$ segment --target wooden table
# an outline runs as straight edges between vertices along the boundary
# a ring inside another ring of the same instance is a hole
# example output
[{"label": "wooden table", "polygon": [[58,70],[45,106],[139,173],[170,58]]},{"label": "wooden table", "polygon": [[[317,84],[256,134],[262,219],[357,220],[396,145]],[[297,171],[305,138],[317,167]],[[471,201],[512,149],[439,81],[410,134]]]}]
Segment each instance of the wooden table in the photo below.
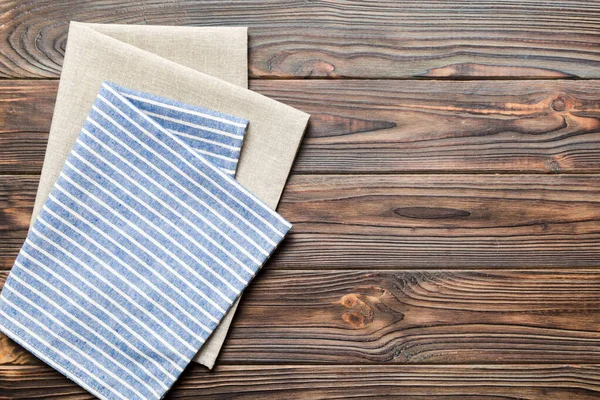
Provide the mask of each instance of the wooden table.
[{"label": "wooden table", "polygon": [[[193,364],[170,394],[171,398],[269,399],[374,398],[389,395],[400,398],[589,399],[600,397],[600,79],[600,3],[596,1],[534,0],[426,1],[181,1],[10,1],[0,1],[0,76],[0,111],[0,281],[4,281],[26,234],[43,158],[70,20],[113,23],[249,26],[251,88],[312,114],[311,123],[279,209],[295,226],[285,244],[249,289],[214,373]],[[87,399],[91,396],[0,334],[0,399]]]}]

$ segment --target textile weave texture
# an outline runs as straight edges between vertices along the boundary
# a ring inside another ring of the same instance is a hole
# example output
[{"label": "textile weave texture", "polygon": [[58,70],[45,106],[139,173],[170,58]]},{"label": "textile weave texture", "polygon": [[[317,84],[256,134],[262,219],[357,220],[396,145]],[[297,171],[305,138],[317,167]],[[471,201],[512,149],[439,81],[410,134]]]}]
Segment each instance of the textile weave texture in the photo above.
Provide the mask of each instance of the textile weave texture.
[{"label": "textile weave texture", "polygon": [[[309,117],[306,113],[247,89],[248,63],[247,29],[240,27],[194,27],[98,24],[72,22],[69,26],[69,32],[47,148],[32,216],[32,223],[46,200],[79,134],[102,83],[107,80],[129,88],[179,100],[186,103],[240,117],[250,121],[245,135],[243,148],[236,171],[236,180],[272,208],[276,208],[290,171]],[[194,359],[210,368],[214,365],[234,315],[235,304]]]},{"label": "textile weave texture", "polygon": [[235,181],[227,165],[215,166],[208,159],[216,160],[223,150],[239,152],[240,143],[247,121],[137,92],[105,82],[54,186],[31,229],[0,296],[0,330],[44,361],[101,399],[159,399],[163,397],[291,227],[289,223]]}]

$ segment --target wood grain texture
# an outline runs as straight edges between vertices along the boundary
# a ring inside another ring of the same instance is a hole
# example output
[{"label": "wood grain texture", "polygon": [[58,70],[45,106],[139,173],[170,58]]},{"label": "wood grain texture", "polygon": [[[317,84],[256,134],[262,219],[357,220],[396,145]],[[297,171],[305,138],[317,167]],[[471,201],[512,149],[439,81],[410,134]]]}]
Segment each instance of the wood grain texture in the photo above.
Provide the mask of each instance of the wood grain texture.
[{"label": "wood grain texture", "polygon": [[552,363],[559,359],[565,362],[596,363],[600,361],[600,272],[595,270],[543,271],[405,271],[401,272],[376,270],[350,271],[282,271],[267,267],[265,273],[257,279],[249,290],[220,359],[221,364],[292,363],[387,363],[434,364]]},{"label": "wood grain texture", "polygon": [[600,168],[600,81],[486,81],[474,82],[438,81],[292,81],[278,82],[259,80],[252,83],[253,89],[311,114],[310,125],[294,169],[299,173],[391,173],[451,171],[456,172],[526,172],[547,173],[570,172],[598,172]]},{"label": "wood grain texture", "polygon": [[315,175],[291,176],[278,211],[294,224],[292,231],[272,261],[279,268],[317,269],[324,268],[443,268],[468,267],[479,268],[512,267],[516,268],[598,266],[600,261],[600,175]]},{"label": "wood grain texture", "polygon": [[0,80],[0,173],[40,173],[43,163],[58,85],[58,81],[44,80]]},{"label": "wood grain texture", "polygon": [[[503,81],[454,82],[337,80],[333,81],[285,81],[251,80],[252,89],[312,114],[307,133],[294,167],[295,173],[386,173],[441,172],[486,173],[492,172],[571,173],[596,173],[600,171],[600,81]],[[47,80],[0,81],[0,173],[39,173],[42,165],[58,82]]]},{"label": "wood grain texture", "polygon": [[[228,1],[144,0],[126,3],[111,0],[0,0],[0,77],[37,78],[33,80],[0,80],[0,289],[26,234],[42,163],[67,36],[68,20],[145,24],[249,26],[249,71],[252,89],[312,114],[311,122],[279,211],[295,224],[292,234],[246,293],[215,372],[191,364],[168,397],[172,399],[345,399],[349,398],[456,399],[595,399],[600,397],[600,229],[600,96],[600,18],[600,5],[596,0],[503,1],[287,1],[270,0]],[[92,399],[87,393],[0,333],[0,399]]]},{"label": "wood grain texture", "polygon": [[[299,399],[306,400],[329,399],[379,399],[383,397],[395,399],[471,399],[526,400],[536,399],[555,400],[581,400],[596,399],[600,394],[599,367],[594,365],[568,365],[554,364],[542,366],[527,365],[479,366],[450,365],[444,366],[327,366],[312,365],[300,366],[219,366],[212,373],[196,365],[189,367],[166,399],[233,399],[240,400]],[[43,366],[27,367],[0,367],[0,399],[37,399],[86,400],[95,398],[48,367]]]},{"label": "wood grain texture", "polygon": [[[365,268],[483,268],[588,267],[600,265],[600,175],[295,175],[290,178],[278,211],[294,224],[293,230],[271,261],[276,268],[306,269]],[[10,267],[25,237],[37,186],[37,176],[0,176],[0,197],[5,206],[0,209],[0,220],[5,228],[0,231],[0,266],[6,269]]]},{"label": "wood grain texture", "polygon": [[[490,272],[474,271],[350,271],[276,271],[269,266],[249,288],[219,360],[219,365],[328,363],[336,364],[458,364],[554,363],[558,359],[566,363],[600,363],[600,270],[541,271],[502,270]],[[22,348],[0,334],[0,365],[37,365],[39,361]]]},{"label": "wood grain texture", "polygon": [[18,175],[10,176],[4,176],[0,175],[0,268],[10,268],[27,234],[31,214],[37,191],[37,185],[39,180],[39,176]]},{"label": "wood grain texture", "polygon": [[0,75],[6,77],[57,77],[60,71],[67,35],[68,21],[140,24],[234,26],[250,26],[250,76],[276,78],[309,77],[403,78],[410,77],[455,78],[556,78],[573,77],[600,78],[600,34],[598,30],[600,7],[594,0],[548,1],[502,1],[488,0],[476,2],[406,1],[291,1],[259,0],[234,2],[206,1],[199,2],[146,0],[126,3],[115,0],[87,1],[23,0],[4,0],[0,7]]}]

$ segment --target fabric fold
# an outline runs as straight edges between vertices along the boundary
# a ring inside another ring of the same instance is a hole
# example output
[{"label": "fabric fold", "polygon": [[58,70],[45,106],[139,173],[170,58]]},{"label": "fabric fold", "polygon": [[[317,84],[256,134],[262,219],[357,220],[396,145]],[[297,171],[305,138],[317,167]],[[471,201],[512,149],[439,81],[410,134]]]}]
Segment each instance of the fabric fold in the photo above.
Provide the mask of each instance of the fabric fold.
[{"label": "fabric fold", "polygon": [[[110,83],[104,83],[64,164],[26,239],[0,296],[0,329],[18,343],[101,399],[159,399],[164,396],[292,226],[236,181],[226,167],[214,165],[207,159],[220,153],[220,144],[242,139],[247,120],[135,91]],[[214,146],[194,147],[195,140],[209,135]]]},{"label": "fabric fold", "polygon": [[[209,28],[140,26],[87,24],[71,22],[65,56],[48,145],[32,219],[34,221],[58,176],[87,116],[88,112],[103,81],[108,80],[122,86],[177,100],[184,103],[247,119],[249,123],[237,168],[236,180],[272,208],[276,207],[289,173],[309,117],[307,114],[243,88],[247,85],[247,43],[246,28]],[[195,360],[209,367],[213,366],[231,322],[237,302],[222,320]]]}]

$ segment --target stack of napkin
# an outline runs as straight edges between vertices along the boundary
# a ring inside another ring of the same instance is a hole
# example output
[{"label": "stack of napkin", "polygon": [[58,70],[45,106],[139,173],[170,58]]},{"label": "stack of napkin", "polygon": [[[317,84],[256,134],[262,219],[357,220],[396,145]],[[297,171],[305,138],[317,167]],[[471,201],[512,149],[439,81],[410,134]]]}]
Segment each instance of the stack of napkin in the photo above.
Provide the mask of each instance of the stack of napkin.
[{"label": "stack of napkin", "polygon": [[30,231],[0,296],[0,330],[96,396],[105,399],[162,399],[191,359],[212,368],[227,332],[240,295],[292,226],[275,211],[308,119],[307,114],[247,90],[247,37],[245,28],[196,28],[107,25],[71,23],[66,53],[48,145]]}]

